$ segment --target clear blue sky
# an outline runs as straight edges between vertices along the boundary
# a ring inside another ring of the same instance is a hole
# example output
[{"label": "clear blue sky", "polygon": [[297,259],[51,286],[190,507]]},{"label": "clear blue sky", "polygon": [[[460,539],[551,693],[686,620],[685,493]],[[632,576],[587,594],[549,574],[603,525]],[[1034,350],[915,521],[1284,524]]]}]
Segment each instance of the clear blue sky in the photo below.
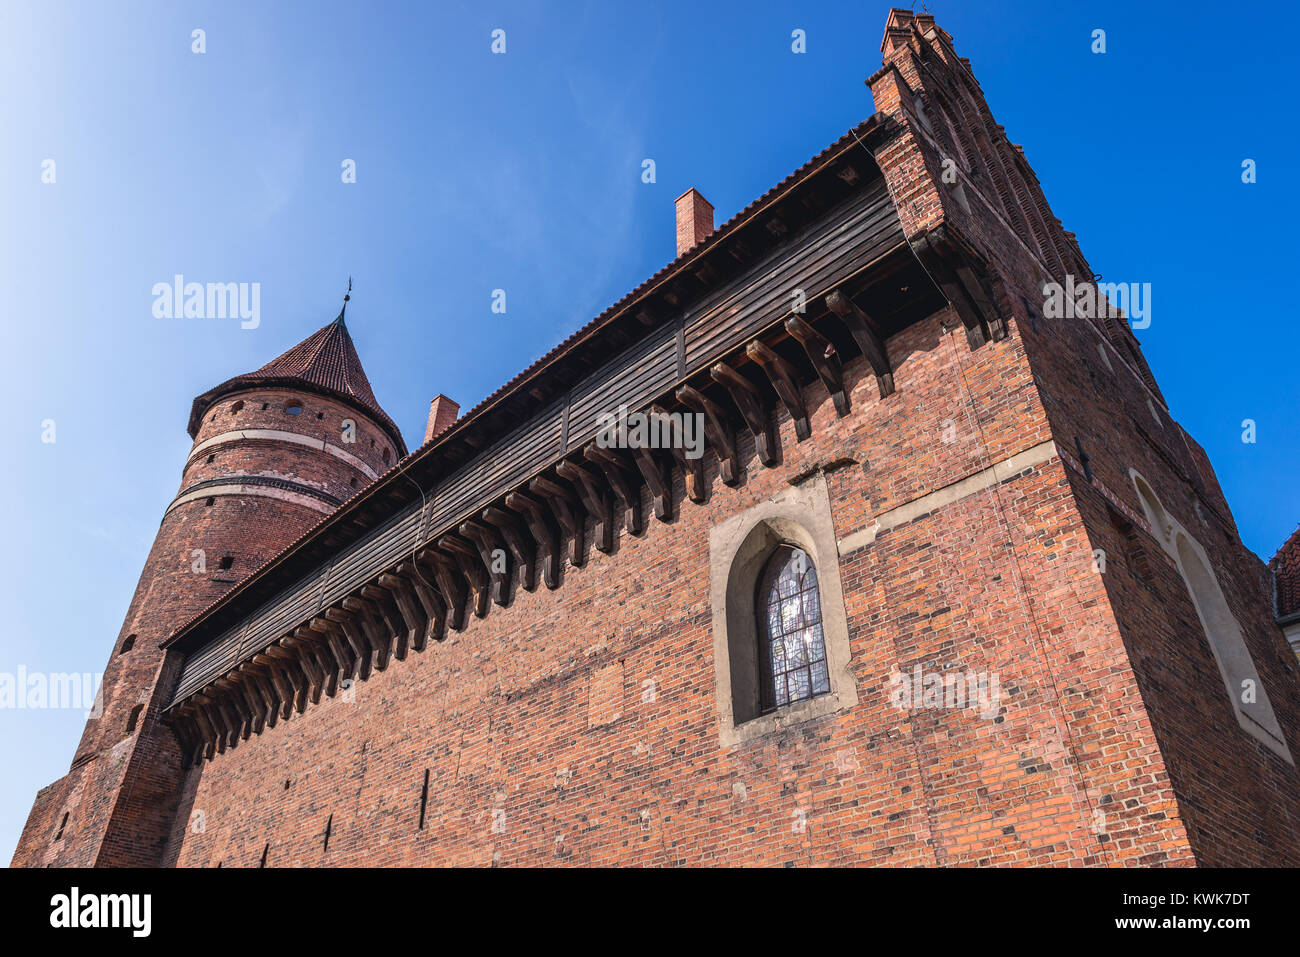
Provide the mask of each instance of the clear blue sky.
[{"label": "clear blue sky", "polygon": [[[429,398],[442,391],[468,408],[673,257],[673,198],[694,184],[726,219],[874,110],[863,80],[878,67],[886,2],[436,3],[6,3],[0,9],[0,319],[3,323],[7,546],[0,550],[5,616],[0,671],[100,672],[190,445],[185,429],[191,398],[227,377],[259,366],[336,315],[349,274],[356,280],[348,323],[377,395],[413,446],[421,439]],[[1176,417],[1207,448],[1247,545],[1266,560],[1300,520],[1297,362],[1300,332],[1286,288],[1296,271],[1295,85],[1286,46],[1298,27],[1293,5],[1236,12],[1220,3],[1041,3],[962,0],[932,6],[973,66],[998,119],[1024,148],[1056,212],[1106,279],[1153,283],[1153,325],[1138,336]],[[0,711],[0,861],[7,863],[36,790],[65,773],[84,722],[81,711]],[[262,325],[250,331],[229,320],[155,320],[151,287],[179,272],[196,281],[260,282]],[[1092,29],[1107,30],[1108,53],[1089,52]],[[507,290],[507,316],[489,311],[494,288]],[[1239,181],[1245,157],[1258,161],[1258,184]],[[489,52],[492,29],[506,29],[507,54]],[[807,31],[807,54],[790,53],[792,29]],[[642,159],[657,161],[658,183],[641,183]],[[1242,419],[1257,420],[1258,442],[1242,444]],[[341,184],[340,163],[356,160],[357,184]],[[206,30],[206,54],[191,53],[193,29]],[[41,443],[42,420],[55,419],[57,442]],[[56,183],[41,184],[43,160],[55,159]]]}]

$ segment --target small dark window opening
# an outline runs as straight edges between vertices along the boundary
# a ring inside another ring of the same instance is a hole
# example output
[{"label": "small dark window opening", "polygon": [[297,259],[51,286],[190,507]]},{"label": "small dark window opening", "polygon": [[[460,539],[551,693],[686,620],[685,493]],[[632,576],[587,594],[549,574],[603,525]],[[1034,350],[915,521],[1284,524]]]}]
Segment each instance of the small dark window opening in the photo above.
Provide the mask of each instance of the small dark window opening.
[{"label": "small dark window opening", "polygon": [[390,459],[390,451],[388,448],[384,448],[382,455],[382,461],[386,464],[388,464]]},{"label": "small dark window opening", "polygon": [[1029,301],[1025,296],[1021,295],[1020,298],[1028,316],[1030,321],[1032,330],[1037,333],[1036,313]]},{"label": "small dark window opening", "polygon": [[1113,526],[1121,537],[1125,564],[1138,580],[1144,584],[1150,584],[1152,571],[1150,561],[1139,532],[1132,522],[1112,508],[1108,507],[1109,517]]},{"label": "small dark window opening", "polygon": [[1090,458],[1083,449],[1078,436],[1075,439],[1076,449],[1081,466],[1088,481],[1093,481],[1093,474],[1090,465]]},{"label": "small dark window opening", "polygon": [[817,573],[810,556],[802,550],[786,545],[778,548],[769,559],[759,580],[755,605],[760,643],[759,655],[762,671],[761,707],[764,713],[803,700],[829,693],[831,689],[825,647]]},{"label": "small dark window opening", "polygon": [[128,717],[125,729],[125,734],[130,734],[134,732],[140,715],[143,709],[143,704],[138,704],[131,709]]},{"label": "small dark window opening", "polygon": [[220,570],[230,570],[233,564],[234,556],[223,556],[219,563]]},{"label": "small dark window opening", "polygon": [[210,465],[215,459],[215,453],[208,455],[206,462]]},{"label": "small dark window opening", "polygon": [[64,830],[69,819],[70,812],[65,811],[53,839],[55,841],[61,840]]},{"label": "small dark window opening", "polygon": [[287,778],[284,783],[284,790],[289,790],[291,785],[291,781]]},{"label": "small dark window opening", "polygon": [[355,476],[354,476],[349,479],[349,483],[352,488],[357,488],[357,480]]},{"label": "small dark window opening", "polygon": [[1135,528],[1130,525],[1125,536],[1125,556],[1126,562],[1138,578],[1145,583],[1149,583],[1152,575],[1151,565],[1147,553]]},{"label": "small dark window opening", "polygon": [[261,407],[262,410],[267,410],[269,407],[269,403],[264,402]]},{"label": "small dark window opening", "polygon": [[205,507],[209,507],[213,506],[214,502],[214,497],[207,497],[205,503]]},{"label": "small dark window opening", "polygon": [[318,412],[316,418],[319,420],[323,419],[323,412]]},{"label": "small dark window opening", "polygon": [[424,775],[423,786],[421,796],[418,829],[424,829],[430,778],[430,771],[426,768]]},{"label": "small dark window opening", "polygon": [[239,412],[244,408],[244,400],[237,400],[231,407],[230,411],[233,415]]},{"label": "small dark window opening", "polygon": [[130,633],[123,641],[119,650],[119,654],[125,654],[132,649],[137,636],[135,633]]}]

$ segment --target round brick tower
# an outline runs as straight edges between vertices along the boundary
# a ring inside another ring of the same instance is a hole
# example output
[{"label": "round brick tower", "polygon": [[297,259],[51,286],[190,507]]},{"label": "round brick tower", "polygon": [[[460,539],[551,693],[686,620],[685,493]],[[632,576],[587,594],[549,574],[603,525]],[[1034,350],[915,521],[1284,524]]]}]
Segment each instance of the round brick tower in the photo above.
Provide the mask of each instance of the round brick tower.
[{"label": "round brick tower", "polygon": [[376,401],[340,312],[336,319],[262,368],[228,380],[194,399],[188,429],[194,443],[183,467],[180,490],[167,508],[103,677],[96,713],[89,718],[68,775],[39,792],[14,856],[14,866],[158,865],[172,824],[183,774],[181,753],[171,732],[157,720],[179,664],[162,653],[161,642],[392,466],[407,450],[397,427]]}]

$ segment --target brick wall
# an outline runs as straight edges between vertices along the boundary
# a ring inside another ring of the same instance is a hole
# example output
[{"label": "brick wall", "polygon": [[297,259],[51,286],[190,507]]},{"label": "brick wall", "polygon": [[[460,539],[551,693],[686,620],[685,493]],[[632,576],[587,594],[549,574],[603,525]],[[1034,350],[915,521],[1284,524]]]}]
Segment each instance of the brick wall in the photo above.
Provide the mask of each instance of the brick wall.
[{"label": "brick wall", "polygon": [[[887,147],[882,161],[892,189],[932,197],[930,205],[899,207],[908,234],[944,221],[972,240],[1000,275],[1000,303],[1021,339],[1039,399],[1059,448],[1066,450],[1066,474],[1090,549],[1104,550],[1108,569],[1089,586],[1089,600],[1107,604],[1154,735],[1143,748],[1159,747],[1196,861],[1209,865],[1279,865],[1300,862],[1300,777],[1293,766],[1241,730],[1204,630],[1178,570],[1139,517],[1131,531],[1121,531],[1126,516],[1144,515],[1129,471],[1134,468],[1149,481],[1166,509],[1205,547],[1294,756],[1300,728],[1300,671],[1272,617],[1268,575],[1259,560],[1244,547],[1205,452],[1175,422],[1124,319],[1045,319],[1043,283],[1071,273],[1082,282],[1093,275],[1073,241],[1051,214],[1031,173],[1010,190],[993,182],[1014,165],[1020,150],[1008,144],[974,83],[959,79],[964,67],[946,55],[944,37],[915,37],[886,55],[899,69],[882,71],[873,89],[878,103],[893,103],[906,132]],[[965,187],[965,205],[941,179],[943,159],[962,155],[959,130],[979,127],[988,135],[984,152],[964,163],[957,182]],[[1014,228],[1014,208],[1039,207],[1040,230]],[[924,132],[915,105],[919,97],[933,133]],[[1164,828],[1167,819],[1153,814],[1148,827]],[[1089,479],[1079,463],[1079,448],[1088,456]]]},{"label": "brick wall", "polygon": [[[158,862],[176,801],[181,762],[172,733],[158,724],[159,688],[174,679],[175,660],[164,663],[159,644],[172,630],[207,607],[333,510],[329,503],[295,494],[290,487],[312,488],[341,501],[351,497],[389,467],[394,450],[377,425],[350,406],[332,399],[280,389],[260,389],[224,396],[209,409],[183,471],[178,500],[197,487],[200,495],[167,510],[105,670],[102,685],[103,714],[88,721],[69,774],[40,792],[16,849],[14,865],[79,865]],[[272,438],[245,438],[270,431],[290,432],[316,443],[316,448]],[[282,483],[229,494],[250,476],[275,479]],[[342,441],[343,419],[355,420],[355,442]],[[126,730],[130,714],[137,705],[143,706],[131,734]],[[203,550],[205,570],[196,573],[194,550]],[[320,450],[324,441],[356,460]],[[58,842],[53,839],[65,811],[69,819]],[[136,635],[130,651],[119,652],[129,635]],[[299,402],[300,412],[291,416],[285,406]],[[224,557],[231,558],[230,569],[220,568]]]},{"label": "brick wall", "polygon": [[[837,536],[845,539],[894,507],[934,492],[1051,437],[1021,343],[1015,337],[971,351],[947,309],[890,340],[898,393],[883,401],[860,362],[851,363],[852,413],[839,420],[821,386],[812,386],[813,438],[797,444],[789,418],[780,413],[781,465],[765,470],[745,442],[746,480],[736,489],[723,486],[709,457],[710,502],[693,506],[676,476],[677,519],[632,537],[622,528],[613,554],[595,552],[553,592],[516,590],[514,601],[448,638],[188,771],[167,860],[187,866],[281,865],[572,864],[1118,863],[1191,861],[1176,802],[1098,576],[1065,469],[1057,457],[887,531],[841,557],[858,707],[726,749],[720,747],[710,620],[708,532],[712,524],[776,494],[812,468],[837,463],[826,475]],[[999,673],[1006,698],[993,721],[964,710],[898,712],[888,699],[888,674],[919,663],[928,670],[973,669]],[[430,784],[420,828],[425,772]]]}]

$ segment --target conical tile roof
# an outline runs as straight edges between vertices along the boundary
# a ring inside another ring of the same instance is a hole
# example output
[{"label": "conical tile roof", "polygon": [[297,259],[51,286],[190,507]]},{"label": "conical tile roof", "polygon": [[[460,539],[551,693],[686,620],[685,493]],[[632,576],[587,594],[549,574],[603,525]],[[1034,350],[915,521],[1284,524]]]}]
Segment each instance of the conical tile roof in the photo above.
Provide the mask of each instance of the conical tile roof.
[{"label": "conical tile roof", "polygon": [[189,435],[196,437],[204,414],[215,400],[225,394],[260,385],[275,385],[300,388],[348,401],[374,419],[390,433],[401,456],[407,451],[397,426],[378,404],[345,324],[344,313],[340,312],[339,316],[306,339],[255,371],[232,378],[195,398],[189,422]]}]

